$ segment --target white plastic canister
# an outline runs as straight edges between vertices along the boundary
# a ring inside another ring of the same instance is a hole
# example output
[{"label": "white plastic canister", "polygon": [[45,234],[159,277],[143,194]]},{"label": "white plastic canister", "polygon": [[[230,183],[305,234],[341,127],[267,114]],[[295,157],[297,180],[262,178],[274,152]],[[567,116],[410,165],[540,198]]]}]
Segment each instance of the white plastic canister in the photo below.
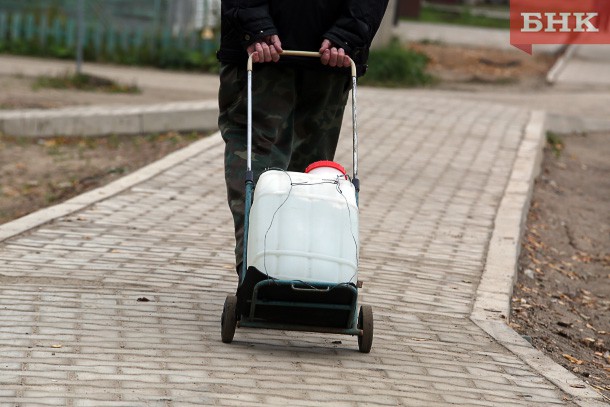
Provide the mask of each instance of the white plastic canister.
[{"label": "white plastic canister", "polygon": [[249,221],[247,264],[270,276],[278,279],[338,283],[356,283],[359,245],[358,230],[358,211],[355,188],[347,178],[341,165],[330,162],[319,162],[311,165],[305,173],[270,170],[260,176],[256,186]]}]

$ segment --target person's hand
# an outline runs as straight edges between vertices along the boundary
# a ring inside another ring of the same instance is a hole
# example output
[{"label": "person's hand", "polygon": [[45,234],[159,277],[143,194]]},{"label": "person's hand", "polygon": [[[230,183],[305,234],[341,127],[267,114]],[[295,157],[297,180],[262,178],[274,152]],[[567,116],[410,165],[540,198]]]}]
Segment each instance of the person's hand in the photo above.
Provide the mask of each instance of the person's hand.
[{"label": "person's hand", "polygon": [[319,52],[321,55],[321,63],[324,65],[328,65],[332,67],[351,67],[351,61],[349,57],[345,53],[345,49],[335,47],[330,40],[324,39],[321,46]]},{"label": "person's hand", "polygon": [[266,36],[262,41],[256,42],[247,47],[247,51],[248,55],[252,55],[252,61],[256,63],[261,62],[276,62],[280,59],[280,55],[283,51],[279,37],[276,35]]}]

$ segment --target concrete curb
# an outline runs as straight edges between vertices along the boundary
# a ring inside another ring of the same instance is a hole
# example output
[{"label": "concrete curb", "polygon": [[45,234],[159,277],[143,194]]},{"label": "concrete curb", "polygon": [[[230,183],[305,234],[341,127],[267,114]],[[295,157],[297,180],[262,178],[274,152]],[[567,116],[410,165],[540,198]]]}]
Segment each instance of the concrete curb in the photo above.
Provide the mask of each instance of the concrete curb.
[{"label": "concrete curb", "polygon": [[79,195],[62,203],[40,210],[5,224],[0,225],[0,242],[16,236],[61,217],[71,214],[95,203],[104,200],[149,179],[170,168],[222,142],[218,131],[212,135],[196,142],[140,169],[113,182],[104,186]]},{"label": "concrete curb", "polygon": [[546,120],[546,112],[533,111],[524,132],[524,137],[519,148],[509,181],[500,204],[495,220],[494,229],[490,240],[485,267],[478,289],[471,317],[475,319],[486,320],[508,320],[510,313],[510,301],[516,276],[517,262],[520,250],[520,241],[533,189],[533,183],[540,169],[545,136]]},{"label": "concrete curb", "polygon": [[555,83],[558,77],[565,67],[567,63],[572,57],[576,49],[576,46],[572,44],[566,46],[566,48],[561,56],[557,60],[548,72],[546,78],[546,82],[551,85]]},{"label": "concrete curb", "polygon": [[7,135],[34,137],[69,136],[97,136],[113,134],[134,134],[170,131],[217,130],[218,105],[216,101],[212,100],[191,102],[181,102],[136,106],[107,106],[75,107],[55,109],[42,109],[0,112],[0,132]]},{"label": "concrete curb", "polygon": [[510,178],[496,215],[494,229],[491,237],[483,274],[477,291],[474,305],[470,317],[473,322],[545,378],[574,398],[574,402],[581,406],[606,406],[602,396],[584,382],[535,348],[507,325],[510,315],[510,306],[513,288],[517,273],[517,264],[520,251],[520,240],[523,232],[533,190],[534,181],[540,170],[546,131],[546,113],[541,111],[533,111],[524,132],[524,137],[519,148]]}]

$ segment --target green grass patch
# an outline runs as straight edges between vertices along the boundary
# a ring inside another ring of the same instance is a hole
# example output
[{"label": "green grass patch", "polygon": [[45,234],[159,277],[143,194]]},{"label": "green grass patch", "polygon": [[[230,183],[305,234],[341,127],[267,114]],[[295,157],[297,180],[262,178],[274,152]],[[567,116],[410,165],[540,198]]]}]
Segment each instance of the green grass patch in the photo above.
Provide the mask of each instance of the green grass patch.
[{"label": "green grass patch", "polygon": [[41,76],[37,78],[32,87],[35,89],[44,88],[65,89],[89,91],[97,91],[111,93],[124,93],[135,94],[140,93],[140,89],[134,85],[128,85],[120,84],[109,79],[87,74],[78,74],[66,73],[59,76]]},{"label": "green grass patch", "polygon": [[453,11],[441,10],[428,6],[422,6],[419,19],[409,19],[407,20],[435,23],[442,23],[469,26],[492,28],[501,28],[506,29],[510,28],[510,19],[497,18],[480,15],[474,15],[468,7],[462,7]]},{"label": "green grass patch", "polygon": [[393,87],[409,87],[422,86],[431,84],[435,81],[434,77],[426,72],[426,67],[429,61],[428,57],[421,53],[404,48],[398,40],[394,39],[387,47],[370,52],[368,63],[369,67],[366,74],[360,79],[360,84],[372,86]]},{"label": "green grass patch", "polygon": [[559,157],[565,146],[563,141],[561,137],[555,133],[550,131],[547,131],[546,135],[546,139],[547,143],[557,158],[558,157]]}]

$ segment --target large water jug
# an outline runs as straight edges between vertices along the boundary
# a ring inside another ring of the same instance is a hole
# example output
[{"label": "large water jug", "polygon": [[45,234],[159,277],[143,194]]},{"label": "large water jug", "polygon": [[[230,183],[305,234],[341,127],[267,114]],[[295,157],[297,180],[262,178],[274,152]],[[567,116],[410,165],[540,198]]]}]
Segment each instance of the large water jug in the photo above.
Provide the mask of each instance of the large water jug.
[{"label": "large water jug", "polygon": [[263,273],[277,279],[338,283],[356,283],[357,275],[359,244],[358,229],[358,211],[355,188],[345,174],[345,170],[338,164],[326,161],[311,164],[305,173],[270,170],[260,176],[256,186],[249,221],[247,267],[253,266]]}]

